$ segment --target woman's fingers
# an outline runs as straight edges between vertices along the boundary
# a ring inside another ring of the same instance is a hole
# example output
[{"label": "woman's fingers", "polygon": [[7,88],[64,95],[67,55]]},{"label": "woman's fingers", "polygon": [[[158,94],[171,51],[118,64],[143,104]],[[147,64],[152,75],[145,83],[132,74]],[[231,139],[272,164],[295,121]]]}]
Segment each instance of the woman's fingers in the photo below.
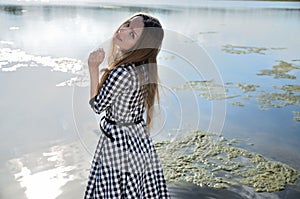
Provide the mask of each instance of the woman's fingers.
[{"label": "woman's fingers", "polygon": [[91,67],[97,67],[103,62],[105,55],[105,53],[103,49],[101,48],[99,49],[98,49],[90,53],[88,60],[88,65]]}]

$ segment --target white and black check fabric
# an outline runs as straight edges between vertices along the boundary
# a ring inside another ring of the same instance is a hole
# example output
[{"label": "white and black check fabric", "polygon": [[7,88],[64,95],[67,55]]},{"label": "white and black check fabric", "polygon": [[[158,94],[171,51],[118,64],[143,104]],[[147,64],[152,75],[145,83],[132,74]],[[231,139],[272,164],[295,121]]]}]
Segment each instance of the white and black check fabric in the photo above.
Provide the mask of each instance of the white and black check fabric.
[{"label": "white and black check fabric", "polygon": [[[112,121],[117,121],[117,125],[105,120],[100,124],[105,134],[101,133],[92,164],[84,199],[161,199],[170,198],[160,162],[151,139],[147,134],[144,120],[142,120],[145,109],[143,100],[144,94],[143,86],[148,80],[148,74],[145,66],[141,65],[137,66],[134,64],[126,64],[118,67],[112,70],[103,85],[98,95],[89,102],[96,113],[100,113],[104,110],[107,118]],[[131,124],[129,125],[120,125],[123,123]],[[137,123],[133,122],[141,121]]]}]

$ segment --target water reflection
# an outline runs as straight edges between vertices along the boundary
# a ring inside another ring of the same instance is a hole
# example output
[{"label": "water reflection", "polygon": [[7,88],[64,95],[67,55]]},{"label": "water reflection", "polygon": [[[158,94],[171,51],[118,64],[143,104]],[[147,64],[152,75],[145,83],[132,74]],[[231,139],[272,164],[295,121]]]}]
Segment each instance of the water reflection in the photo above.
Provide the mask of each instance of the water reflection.
[{"label": "water reflection", "polygon": [[199,187],[190,183],[170,183],[169,186],[170,192],[171,190],[171,195],[172,199],[200,199],[198,198],[205,199],[277,199],[284,198],[293,199],[297,199],[297,195],[296,197],[291,194],[286,194],[285,197],[279,196],[281,195],[266,193],[253,193],[253,192],[250,187],[244,186],[238,186],[232,187],[229,189],[217,189],[206,187]]},{"label": "water reflection", "polygon": [[5,6],[2,8],[0,6],[0,10],[3,9],[4,11],[10,14],[15,15],[21,15],[25,12],[27,11],[25,10],[24,10],[22,6]]},{"label": "water reflection", "polygon": [[13,159],[8,162],[8,167],[12,175],[14,175],[15,180],[19,182],[21,187],[25,189],[25,195],[30,199],[38,199],[42,198],[49,199],[53,199],[59,196],[62,192],[61,188],[69,182],[75,179],[74,175],[70,174],[71,171],[75,169],[75,166],[66,166],[66,161],[64,155],[64,148],[61,146],[51,147],[49,152],[45,152],[40,156],[36,156],[31,154],[20,158]]},{"label": "water reflection", "polygon": [[[66,81],[58,84],[57,86],[62,86],[74,84],[75,81],[78,85],[81,83],[87,85],[87,82],[80,79],[82,77],[87,80],[87,68],[84,68],[83,62],[79,60],[71,58],[53,58],[49,56],[43,56],[31,55],[19,49],[1,48],[0,51],[0,71],[5,72],[9,72],[16,71],[23,67],[27,68],[34,67],[49,67],[52,71],[56,71],[73,74],[77,74],[78,76]],[[4,42],[2,43],[9,44],[9,42]]]},{"label": "water reflection", "polygon": [[[292,121],[289,113],[293,113],[295,121],[300,121],[299,104],[299,67],[299,38],[298,40],[300,14],[298,6],[292,5],[290,10],[281,8],[290,8],[290,3],[248,2],[239,2],[217,5],[213,2],[194,1],[192,5],[182,1],[180,6],[163,6],[160,1],[156,6],[116,5],[98,4],[79,6],[0,6],[1,25],[0,48],[1,111],[7,113],[1,117],[1,137],[3,141],[1,153],[2,163],[8,161],[9,170],[2,179],[6,179],[9,172],[13,175],[15,181],[21,184],[28,198],[33,197],[45,198],[40,191],[51,193],[53,198],[73,198],[83,193],[90,156],[79,143],[64,148],[65,142],[70,142],[69,136],[65,136],[67,128],[70,134],[76,135],[71,114],[71,97],[70,86],[81,87],[76,100],[80,99],[75,111],[81,123],[78,128],[92,152],[97,138],[93,133],[98,127],[92,115],[88,115],[87,93],[88,74],[84,65],[88,52],[111,37],[112,32],[122,20],[139,11],[145,11],[160,17],[165,28],[183,33],[195,44],[204,45],[215,62],[225,83],[224,85],[215,84],[213,79],[200,79],[193,76],[193,71],[187,71],[183,62],[166,52],[158,60],[173,69],[178,68],[179,73],[189,73],[190,80],[187,86],[199,91],[199,104],[184,107],[184,111],[192,117],[196,106],[204,108],[203,117],[208,116],[211,100],[225,100],[229,102],[226,125],[222,132],[237,137],[250,137],[249,146],[270,158],[288,163],[299,170],[299,123]],[[227,191],[209,189],[191,188],[181,184],[175,188],[171,187],[172,194],[178,198],[197,198],[201,195],[208,198],[241,198],[280,198],[276,195],[258,194],[248,187]],[[167,70],[161,73],[176,83],[174,87],[180,87],[177,76]],[[181,115],[176,112],[166,113],[166,115],[176,122]],[[40,144],[56,146],[36,153],[32,152],[40,149]],[[178,106],[169,98],[164,98],[161,100],[171,107]],[[187,96],[183,89],[174,94],[187,101]],[[273,66],[280,65],[293,65],[290,71]],[[253,104],[269,110],[270,111],[257,111]],[[51,185],[47,191],[40,187],[42,183]],[[3,180],[4,188],[12,182]],[[271,30],[269,24],[276,24]],[[79,109],[86,110],[82,115]],[[194,7],[185,6],[200,4]],[[204,63],[203,68],[209,68]],[[26,1],[19,1],[21,5]],[[276,7],[281,9],[268,9]],[[216,94],[221,90],[221,95]]]},{"label": "water reflection", "polygon": [[51,21],[56,19],[57,17],[62,15],[67,18],[72,19],[76,18],[78,15],[78,11],[77,13],[78,7],[69,5],[71,6],[60,7],[50,6],[46,6],[40,7],[42,14],[43,20],[47,21]]},{"label": "water reflection", "polygon": [[[212,80],[198,80],[196,81],[189,81],[179,87],[175,88],[177,90],[186,90],[191,89],[197,91],[198,95],[208,100],[222,100],[227,99],[231,105],[243,107],[245,106],[245,103],[238,101],[233,101],[230,99],[247,101],[252,100],[256,100],[260,109],[263,110],[267,110],[272,107],[277,108],[283,108],[287,106],[295,106],[295,110],[291,112],[295,114],[294,121],[299,121],[299,118],[297,116],[297,109],[300,105],[300,85],[291,83],[276,85],[274,82],[274,85],[270,84],[268,88],[261,85],[246,83],[240,83],[226,82],[222,85],[217,84]],[[272,69],[261,70],[256,74],[259,76],[269,76],[275,79],[286,79],[297,80],[297,73],[300,69],[300,67],[294,63],[290,63],[283,61],[277,61],[280,62],[276,65],[272,66]],[[255,49],[251,47],[250,50],[247,46],[248,52],[238,50],[230,51],[229,53],[241,54],[254,52],[256,53],[260,53],[261,49]],[[274,89],[276,90],[269,90]]]},{"label": "water reflection", "polygon": [[235,199],[246,199],[243,196],[235,192],[229,190],[223,189],[215,189],[207,187],[204,187],[200,188],[192,184],[182,183],[172,183],[169,185],[169,189],[171,193],[171,198],[174,199],[181,199],[185,198],[194,199],[199,199],[200,195],[202,199],[222,199],[226,198]]}]

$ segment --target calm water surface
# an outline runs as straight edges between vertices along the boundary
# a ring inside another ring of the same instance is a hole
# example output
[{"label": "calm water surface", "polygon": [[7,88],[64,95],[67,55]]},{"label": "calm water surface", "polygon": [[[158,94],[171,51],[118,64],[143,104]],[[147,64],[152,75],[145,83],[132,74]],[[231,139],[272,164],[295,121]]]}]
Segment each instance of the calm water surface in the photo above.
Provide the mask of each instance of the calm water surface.
[{"label": "calm water surface", "polygon": [[[300,7],[299,3],[241,2],[228,3],[224,2],[191,1],[190,7],[173,3],[171,7],[160,4],[140,6],[120,6],[120,4],[82,4],[59,6],[40,4],[31,5],[20,2],[16,5],[7,5],[10,1],[0,1],[0,83],[1,99],[0,134],[1,138],[0,153],[0,198],[82,198],[89,166],[99,133],[97,122],[98,116],[94,116],[87,103],[89,94],[86,64],[88,52],[101,46],[107,47],[111,34],[121,22],[136,12],[142,11],[151,13],[159,18],[166,29],[166,40],[159,58],[162,89],[161,96],[161,113],[157,118],[158,124],[153,131],[153,140],[170,139],[176,136],[176,129],[197,129],[221,133],[228,138],[238,138],[247,143],[241,146],[270,158],[287,164],[300,171],[300,125],[295,112],[300,112],[299,99],[288,105],[283,105],[286,99],[271,101],[276,104],[281,104],[280,109],[258,100],[261,93],[284,93],[275,86],[292,85],[299,85],[300,69],[293,69],[286,73],[295,78],[275,78],[269,75],[257,75],[262,70],[269,70],[281,61],[300,67],[300,47]],[[184,185],[172,184],[170,189],[174,198],[221,198],[225,196],[229,198],[298,198],[300,194],[300,186],[291,186],[285,191],[273,193],[255,193],[251,188],[244,186],[234,187],[229,190],[200,189],[192,185]],[[207,81],[213,79],[228,89],[226,95],[236,97],[223,100],[210,99],[199,96],[201,90],[180,89],[185,82],[198,80]],[[196,66],[189,63],[191,57],[201,51],[202,66]],[[238,85],[257,85],[256,90],[243,92]],[[180,49],[176,49],[180,42],[186,46],[187,56],[179,56]],[[299,88],[290,92],[290,96],[299,97]],[[199,47],[200,51],[193,50],[192,45]],[[245,106],[236,106],[237,101]],[[173,44],[166,42],[172,38]]]}]

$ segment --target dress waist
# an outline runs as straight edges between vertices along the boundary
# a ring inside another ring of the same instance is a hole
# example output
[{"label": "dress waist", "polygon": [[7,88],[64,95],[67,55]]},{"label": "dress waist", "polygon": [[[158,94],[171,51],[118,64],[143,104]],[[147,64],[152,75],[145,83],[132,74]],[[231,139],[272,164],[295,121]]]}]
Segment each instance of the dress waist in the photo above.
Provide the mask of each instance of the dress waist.
[{"label": "dress waist", "polygon": [[102,126],[101,124],[104,119],[107,123],[115,125],[123,126],[127,126],[136,125],[143,122],[144,121],[143,118],[137,120],[132,122],[124,122],[114,121],[104,116],[101,119],[100,124],[100,128],[104,134],[105,135],[109,138],[110,138],[112,142],[116,139],[112,136],[112,135],[105,131],[105,130]]},{"label": "dress waist", "polygon": [[143,120],[142,118],[132,122],[122,122],[114,121],[104,116],[101,120],[104,120],[105,118],[106,122],[107,122],[114,125],[127,126],[138,124],[144,121]]}]

